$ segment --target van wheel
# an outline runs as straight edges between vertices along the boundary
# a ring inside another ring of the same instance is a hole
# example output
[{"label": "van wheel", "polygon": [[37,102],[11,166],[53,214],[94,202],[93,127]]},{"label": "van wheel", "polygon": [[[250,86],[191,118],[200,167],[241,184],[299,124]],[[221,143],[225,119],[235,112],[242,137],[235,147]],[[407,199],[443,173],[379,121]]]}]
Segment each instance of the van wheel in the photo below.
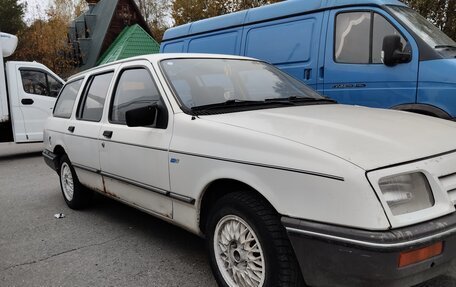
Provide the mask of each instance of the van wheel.
[{"label": "van wheel", "polygon": [[67,155],[63,155],[61,158],[59,170],[60,184],[63,196],[66,203],[71,209],[82,209],[88,205],[92,197],[93,193],[81,185],[79,181],[72,165]]},{"label": "van wheel", "polygon": [[246,192],[235,192],[222,197],[211,210],[207,225],[207,243],[209,251],[211,267],[218,285],[227,287],[248,286],[305,286],[299,267],[287,235],[278,215],[265,200],[251,195]]}]

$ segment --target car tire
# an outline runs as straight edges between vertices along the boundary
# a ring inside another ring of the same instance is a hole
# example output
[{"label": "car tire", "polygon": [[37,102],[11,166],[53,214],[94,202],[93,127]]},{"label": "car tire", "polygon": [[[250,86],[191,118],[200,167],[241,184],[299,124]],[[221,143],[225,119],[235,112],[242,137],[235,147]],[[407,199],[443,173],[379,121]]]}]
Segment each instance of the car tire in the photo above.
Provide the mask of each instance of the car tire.
[{"label": "car tire", "polygon": [[93,192],[84,187],[79,181],[76,174],[74,169],[67,155],[63,155],[60,160],[59,173],[61,190],[65,201],[68,206],[72,209],[80,209],[84,208],[88,206],[92,198]]},{"label": "car tire", "polygon": [[218,200],[210,212],[206,228],[207,243],[212,271],[219,286],[231,287],[238,286],[305,286],[298,264],[285,230],[280,221],[280,217],[270,205],[264,199],[245,192],[235,192],[227,195]]}]

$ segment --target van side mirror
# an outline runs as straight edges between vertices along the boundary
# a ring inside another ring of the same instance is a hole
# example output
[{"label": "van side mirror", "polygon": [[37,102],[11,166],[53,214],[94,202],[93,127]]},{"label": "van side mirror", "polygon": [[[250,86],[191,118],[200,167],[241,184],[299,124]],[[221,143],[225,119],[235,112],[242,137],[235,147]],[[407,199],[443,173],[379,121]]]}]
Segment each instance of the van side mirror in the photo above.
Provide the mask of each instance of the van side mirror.
[{"label": "van side mirror", "polygon": [[153,104],[148,106],[132,109],[130,110],[125,113],[125,117],[127,126],[132,127],[136,127],[149,126],[154,124],[156,120],[156,116],[157,114],[158,108],[157,104]]},{"label": "van side mirror", "polygon": [[389,35],[384,37],[383,41],[382,52],[382,57],[383,63],[387,66],[391,67],[397,64],[402,63],[407,63],[411,61],[412,57],[411,52],[403,51],[403,46],[401,42],[401,37],[398,35]]}]

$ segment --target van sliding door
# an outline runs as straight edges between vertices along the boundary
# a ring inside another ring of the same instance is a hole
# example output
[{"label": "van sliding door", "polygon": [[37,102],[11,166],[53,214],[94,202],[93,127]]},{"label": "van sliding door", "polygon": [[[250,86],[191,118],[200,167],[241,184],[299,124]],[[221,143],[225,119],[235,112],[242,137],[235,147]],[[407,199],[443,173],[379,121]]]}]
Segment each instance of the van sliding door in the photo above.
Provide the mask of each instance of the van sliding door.
[{"label": "van sliding door", "polygon": [[317,13],[310,15],[305,15],[284,19],[249,25],[244,28],[243,44],[241,55],[257,58],[271,63],[285,72],[315,89],[316,89],[317,77],[318,49],[322,25],[323,13]]}]

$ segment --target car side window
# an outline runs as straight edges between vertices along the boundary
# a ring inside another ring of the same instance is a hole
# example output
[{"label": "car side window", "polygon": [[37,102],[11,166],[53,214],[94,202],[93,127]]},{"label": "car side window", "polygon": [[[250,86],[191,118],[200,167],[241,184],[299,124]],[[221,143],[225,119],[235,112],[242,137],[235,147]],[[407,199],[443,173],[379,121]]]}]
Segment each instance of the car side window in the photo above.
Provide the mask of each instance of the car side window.
[{"label": "car side window", "polygon": [[56,102],[53,114],[54,117],[66,118],[70,118],[71,116],[75,101],[77,96],[83,80],[81,79],[76,81],[69,83],[64,87],[61,93]]},{"label": "car side window", "polygon": [[56,98],[63,84],[57,80],[52,76],[48,74],[43,71],[31,70],[21,70],[21,75],[23,86],[23,88],[26,93],[52,97]]},{"label": "car side window", "polygon": [[100,121],[103,113],[103,109],[108,90],[111,80],[113,76],[113,72],[105,73],[104,74],[96,75],[91,78],[89,82],[88,88],[85,95],[82,99],[79,109],[78,119],[82,120],[98,122]]},{"label": "car side window", "polygon": [[111,104],[109,121],[112,123],[121,124],[126,124],[125,114],[129,110],[159,103],[161,99],[159,92],[149,72],[143,68],[137,68],[133,69],[128,69],[123,71],[120,76],[117,84],[115,93]]},{"label": "car side window", "polygon": [[404,48],[407,43],[405,39],[393,25],[382,16],[371,11],[363,12],[350,12],[338,14],[336,18],[334,57],[335,62],[349,64],[382,64],[382,49],[384,37],[388,35],[400,35]]}]

